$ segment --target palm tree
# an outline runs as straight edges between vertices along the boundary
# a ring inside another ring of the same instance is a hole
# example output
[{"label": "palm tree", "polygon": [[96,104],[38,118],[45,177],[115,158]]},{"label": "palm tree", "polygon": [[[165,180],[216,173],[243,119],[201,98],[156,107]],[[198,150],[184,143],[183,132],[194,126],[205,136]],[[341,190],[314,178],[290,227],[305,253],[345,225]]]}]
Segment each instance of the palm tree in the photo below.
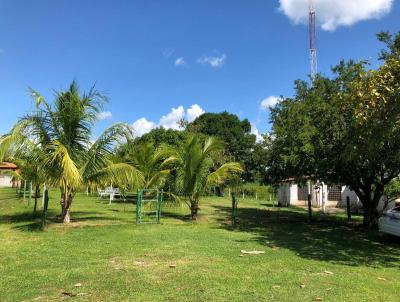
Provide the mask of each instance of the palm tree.
[{"label": "palm tree", "polygon": [[95,142],[91,142],[92,134],[92,129],[97,119],[98,114],[106,100],[104,96],[93,88],[87,93],[80,94],[78,86],[74,80],[67,91],[56,92],[54,104],[49,104],[38,92],[31,90],[32,96],[36,104],[36,110],[19,120],[9,135],[3,138],[4,145],[15,150],[24,149],[24,145],[34,146],[36,156],[31,156],[31,160],[41,166],[46,183],[60,188],[61,197],[60,201],[62,222],[70,223],[70,208],[77,190],[82,185],[91,181],[98,181],[106,177],[127,177],[136,176],[135,171],[128,166],[123,164],[113,165],[108,159],[118,141],[129,132],[126,124],[116,124],[105,131]]},{"label": "palm tree", "polygon": [[171,164],[177,168],[176,187],[179,194],[183,196],[185,201],[191,210],[191,216],[193,220],[197,219],[200,198],[207,186],[212,184],[219,185],[223,184],[230,176],[236,173],[241,173],[243,170],[240,164],[236,162],[226,162],[216,169],[213,157],[217,152],[223,150],[224,145],[220,140],[211,137],[203,141],[197,136],[190,136],[182,147],[178,149],[173,149],[169,148],[170,157],[165,161],[164,165]]},{"label": "palm tree", "polygon": [[25,139],[21,132],[21,125],[14,127],[14,128],[11,134],[0,137],[0,162],[5,161],[13,162],[17,165],[18,169],[17,171],[9,172],[15,179],[21,181],[21,180],[30,181],[35,189],[35,197],[34,212],[36,211],[37,205],[37,200],[39,193],[41,183],[44,183],[44,176],[40,162],[44,160],[44,155],[38,147],[29,140]]},{"label": "palm tree", "polygon": [[156,148],[153,142],[145,142],[138,144],[130,139],[126,144],[121,147],[117,155],[116,161],[119,162],[130,165],[136,172],[139,177],[138,183],[143,189],[160,188],[164,185],[167,178],[170,174],[170,170],[166,168],[164,163],[167,156],[162,148]]}]

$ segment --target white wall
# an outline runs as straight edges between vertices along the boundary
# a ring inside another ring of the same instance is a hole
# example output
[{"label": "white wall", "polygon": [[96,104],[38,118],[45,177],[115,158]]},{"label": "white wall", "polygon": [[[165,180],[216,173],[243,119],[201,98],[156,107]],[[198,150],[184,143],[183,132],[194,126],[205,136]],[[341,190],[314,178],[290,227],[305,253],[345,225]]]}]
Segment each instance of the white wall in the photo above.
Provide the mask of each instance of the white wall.
[{"label": "white wall", "polygon": [[12,187],[12,176],[10,175],[6,175],[2,174],[4,175],[0,175],[0,187]]}]

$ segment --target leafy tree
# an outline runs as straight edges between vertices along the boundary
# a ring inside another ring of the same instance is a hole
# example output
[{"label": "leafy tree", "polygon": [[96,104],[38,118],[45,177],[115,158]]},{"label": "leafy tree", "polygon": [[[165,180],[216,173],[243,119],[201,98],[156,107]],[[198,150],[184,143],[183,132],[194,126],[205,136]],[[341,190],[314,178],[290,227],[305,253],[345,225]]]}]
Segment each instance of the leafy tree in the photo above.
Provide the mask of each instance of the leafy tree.
[{"label": "leafy tree", "polygon": [[178,146],[182,145],[188,133],[181,131],[170,129],[166,129],[162,127],[158,128],[153,129],[149,132],[136,139],[136,143],[140,144],[146,142],[150,142],[154,143],[155,147],[158,147],[164,144],[174,146]]},{"label": "leafy tree", "polygon": [[164,151],[171,155],[166,159],[165,164],[171,164],[177,169],[176,184],[177,193],[183,196],[184,200],[190,208],[192,219],[197,219],[200,197],[204,192],[207,185],[212,184],[220,185],[226,181],[229,177],[235,173],[240,173],[243,171],[241,165],[236,162],[228,162],[215,169],[215,164],[213,158],[213,154],[223,149],[224,145],[221,141],[215,138],[208,138],[204,141],[197,136],[190,136],[181,148],[169,148]]},{"label": "leafy tree", "polygon": [[[400,60],[394,55],[389,55],[378,70],[366,70],[365,62],[356,63],[351,61],[347,63],[342,62],[333,69],[334,77],[330,79],[319,75],[311,87],[299,80],[296,84],[296,96],[285,100],[272,110],[273,131],[275,136],[271,161],[272,168],[269,172],[277,178],[292,176],[299,178],[309,176],[329,182],[339,182],[350,186],[355,192],[363,205],[364,213],[364,226],[369,227],[376,225],[377,206],[387,186],[400,172],[400,154],[398,146],[400,139],[400,73]],[[389,47],[391,54],[394,51]]]},{"label": "leafy tree", "polygon": [[[226,161],[233,160],[240,162],[246,167],[245,171],[247,171],[247,165],[250,165],[252,151],[254,147],[256,139],[255,135],[251,134],[251,123],[246,119],[241,121],[236,115],[225,112],[220,113],[206,113],[198,117],[193,122],[188,124],[187,129],[189,132],[202,133],[208,136],[213,136],[222,139],[226,144],[225,152],[224,156]],[[246,173],[242,176],[247,180],[253,180],[254,176]]]},{"label": "leafy tree", "polygon": [[107,99],[93,88],[87,93],[80,94],[76,81],[72,82],[68,90],[57,92],[53,107],[38,92],[31,90],[36,106],[36,110],[20,119],[10,134],[2,139],[2,149],[9,149],[14,150],[16,154],[26,146],[30,146],[36,151],[29,154],[30,160],[42,170],[46,183],[60,188],[61,198],[60,202],[61,208],[61,216],[64,223],[70,223],[70,209],[75,193],[80,186],[91,181],[98,181],[103,178],[120,177],[128,177],[135,172],[127,165],[114,165],[107,159],[113,151],[116,142],[127,134],[127,127],[123,124],[114,125],[105,131],[95,142],[91,143],[92,134],[91,130],[104,103]]},{"label": "leafy tree", "polygon": [[266,184],[271,182],[267,177],[267,172],[269,168],[268,164],[268,160],[270,156],[272,143],[272,137],[268,134],[264,134],[261,141],[255,143],[254,147],[252,151],[246,166],[246,173],[251,176],[251,181],[258,183]]}]

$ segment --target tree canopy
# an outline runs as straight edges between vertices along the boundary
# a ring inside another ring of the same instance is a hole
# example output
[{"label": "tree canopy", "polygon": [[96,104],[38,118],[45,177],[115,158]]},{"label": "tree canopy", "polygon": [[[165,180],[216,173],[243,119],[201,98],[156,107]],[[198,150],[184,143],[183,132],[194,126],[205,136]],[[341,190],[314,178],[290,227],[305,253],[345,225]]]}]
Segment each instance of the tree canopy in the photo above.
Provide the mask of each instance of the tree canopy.
[{"label": "tree canopy", "polygon": [[400,173],[400,154],[399,150],[400,134],[400,61],[395,52],[399,50],[395,46],[399,35],[395,37],[389,36],[388,49],[383,52],[383,64],[375,70],[369,68],[367,62],[341,62],[332,69],[334,76],[330,78],[319,75],[310,87],[305,81],[296,81],[295,86],[295,96],[284,100],[272,110],[271,118],[273,125],[274,140],[270,162],[271,168],[269,172],[276,180],[288,177],[304,178],[305,176],[329,182],[342,183],[351,186],[364,206],[364,224],[370,227],[376,223],[377,206],[387,184]]},{"label": "tree canopy", "polygon": [[[241,120],[236,115],[225,112],[220,113],[206,113],[200,116],[187,126],[187,131],[195,133],[200,133],[222,139],[226,143],[224,156],[226,161],[232,160],[240,162],[246,167],[251,164],[251,155],[255,145],[256,137],[251,132],[251,124],[247,119]],[[246,180],[254,180],[254,175],[245,173],[243,176]]]}]

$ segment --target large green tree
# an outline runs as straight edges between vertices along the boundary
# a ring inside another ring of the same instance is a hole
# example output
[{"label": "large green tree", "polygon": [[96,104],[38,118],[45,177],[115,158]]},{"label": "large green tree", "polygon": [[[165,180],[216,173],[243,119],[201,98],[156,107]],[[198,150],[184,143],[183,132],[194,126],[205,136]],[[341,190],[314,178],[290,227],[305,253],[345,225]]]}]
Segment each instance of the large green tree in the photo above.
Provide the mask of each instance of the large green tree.
[{"label": "large green tree", "polygon": [[398,39],[397,35],[390,38],[389,50],[385,51],[383,64],[375,70],[368,70],[365,62],[342,62],[333,69],[334,76],[330,78],[318,76],[310,87],[303,81],[296,81],[296,93],[294,97],[286,99],[272,110],[272,116],[274,141],[269,173],[276,178],[295,177],[300,179],[305,176],[312,177],[329,182],[339,182],[350,186],[360,199],[364,210],[364,226],[369,227],[376,225],[377,207],[388,183],[400,174],[400,60],[393,47]]},{"label": "large green tree", "polygon": [[224,160],[227,161],[233,161],[232,160],[240,162],[246,169],[242,177],[249,181],[254,181],[255,175],[251,173],[247,173],[247,166],[251,166],[252,157],[252,152],[254,148],[256,140],[256,136],[251,133],[251,124],[247,119],[241,120],[236,115],[225,112],[220,113],[206,113],[196,118],[193,122],[188,124],[187,129],[189,132],[200,133],[222,139],[226,145],[224,152]]},{"label": "large green tree", "polygon": [[153,129],[149,132],[135,139],[135,143],[140,144],[147,142],[152,142],[155,147],[159,147],[164,144],[174,146],[178,146],[182,145],[187,135],[188,132],[171,129],[166,129],[162,127],[157,128]]}]

